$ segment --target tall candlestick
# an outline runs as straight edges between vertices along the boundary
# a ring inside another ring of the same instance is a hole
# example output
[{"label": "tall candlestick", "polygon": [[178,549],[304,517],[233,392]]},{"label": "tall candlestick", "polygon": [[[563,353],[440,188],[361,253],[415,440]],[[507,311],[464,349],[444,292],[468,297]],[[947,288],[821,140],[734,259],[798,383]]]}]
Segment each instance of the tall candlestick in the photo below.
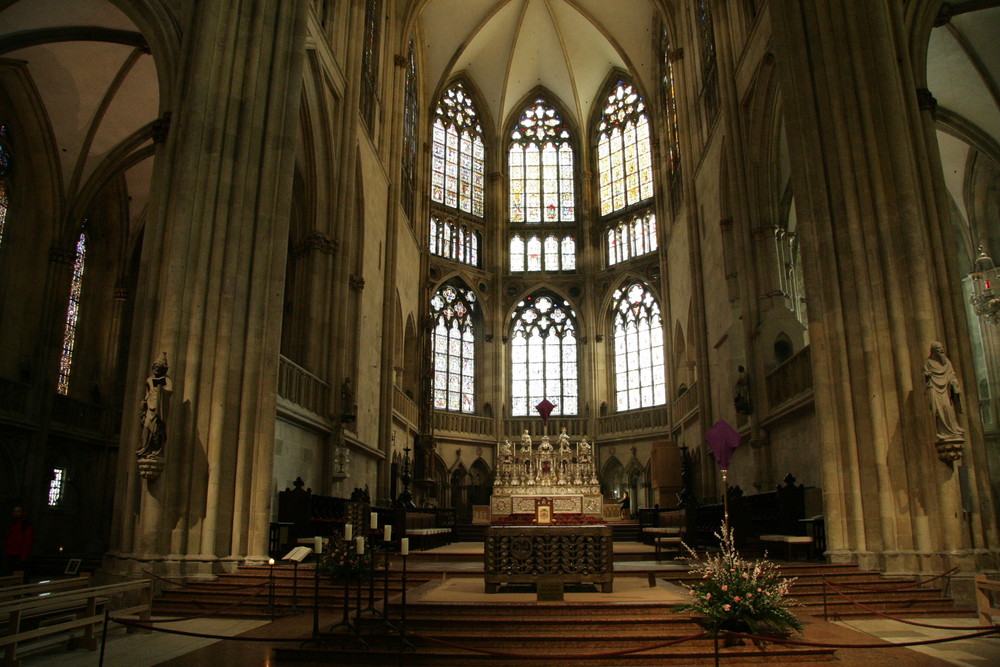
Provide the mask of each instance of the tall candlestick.
[{"label": "tall candlestick", "polygon": [[344,540],[347,541],[351,540],[353,536],[353,525],[350,523],[346,523],[344,527]]},{"label": "tall candlestick", "polygon": [[387,542],[391,541],[392,529],[391,525],[388,524],[384,526],[384,534],[383,539]]},{"label": "tall candlestick", "polygon": [[409,537],[405,537],[401,539],[400,551],[401,555],[409,555]]},{"label": "tall candlestick", "polygon": [[378,517],[377,513],[373,512],[370,515],[370,526],[371,530],[377,530],[378,524]]},{"label": "tall candlestick", "polygon": [[364,538],[360,536],[355,539],[356,547],[356,553],[359,555],[364,555],[365,551],[365,547]]},{"label": "tall candlestick", "polygon": [[322,554],[323,548],[323,538],[320,536],[315,536],[314,539],[314,552],[318,555]]}]

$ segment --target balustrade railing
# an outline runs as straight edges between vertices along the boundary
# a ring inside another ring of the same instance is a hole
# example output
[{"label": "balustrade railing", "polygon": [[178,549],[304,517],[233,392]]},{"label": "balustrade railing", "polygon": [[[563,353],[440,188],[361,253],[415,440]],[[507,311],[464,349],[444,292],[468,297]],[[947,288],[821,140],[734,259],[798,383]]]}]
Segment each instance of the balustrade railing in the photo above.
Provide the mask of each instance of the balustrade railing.
[{"label": "balustrade railing", "polygon": [[810,347],[806,346],[774,369],[768,374],[765,379],[769,408],[772,409],[812,389],[813,384]]},{"label": "balustrade railing", "polygon": [[329,384],[283,356],[280,356],[278,387],[278,395],[283,398],[323,417],[329,416],[331,390]]},{"label": "balustrade railing", "polygon": [[597,435],[604,436],[639,431],[667,428],[669,424],[668,409],[664,406],[600,417],[597,421]]},{"label": "balustrade railing", "polygon": [[446,411],[434,411],[434,427],[436,431],[446,431],[480,436],[493,437],[495,420],[491,418]]},{"label": "balustrade railing", "polygon": [[399,414],[402,419],[406,421],[415,428],[419,426],[419,408],[415,402],[398,387],[394,387],[393,398],[393,408]]},{"label": "balustrade railing", "polygon": [[[567,430],[568,434],[574,438],[585,435],[592,436],[588,431],[588,419],[581,417],[551,417],[549,421],[547,432],[553,440],[559,433],[564,426]],[[542,436],[545,432],[541,418],[506,418],[504,422],[504,436],[512,439],[519,438],[526,429],[533,438]]]},{"label": "balustrade railing", "polygon": [[115,429],[117,419],[113,411],[103,406],[87,402],[57,393],[53,398],[52,411],[52,422],[57,425],[68,428],[85,431],[95,434],[108,435]]},{"label": "balustrade railing", "polygon": [[681,423],[687,415],[698,408],[698,400],[697,383],[693,383],[686,391],[675,399],[671,407],[671,413],[675,424]]}]

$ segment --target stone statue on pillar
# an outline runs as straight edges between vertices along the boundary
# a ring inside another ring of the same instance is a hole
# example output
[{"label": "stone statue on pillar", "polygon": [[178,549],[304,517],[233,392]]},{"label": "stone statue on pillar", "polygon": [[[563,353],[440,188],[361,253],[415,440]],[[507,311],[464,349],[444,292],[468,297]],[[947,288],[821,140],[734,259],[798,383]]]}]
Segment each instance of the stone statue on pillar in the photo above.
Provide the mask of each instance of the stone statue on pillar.
[{"label": "stone statue on pillar", "polygon": [[961,458],[965,439],[964,429],[960,426],[958,416],[962,412],[960,384],[951,362],[946,355],[942,344],[936,341],[931,344],[930,354],[923,364],[923,371],[926,393],[930,409],[934,417],[937,449],[941,461],[950,462]]},{"label": "stone statue on pillar", "polygon": [[157,479],[163,469],[163,451],[167,436],[166,422],[169,411],[169,401],[173,392],[172,381],[167,375],[168,365],[165,353],[160,356],[152,365],[152,375],[146,379],[144,396],[140,408],[140,421],[141,427],[140,442],[136,451],[140,474],[144,478],[151,480]]},{"label": "stone statue on pillar", "polygon": [[750,396],[750,388],[748,375],[744,366],[740,365],[737,371],[737,379],[734,386],[734,406],[738,414],[748,415],[752,413],[752,402]]}]

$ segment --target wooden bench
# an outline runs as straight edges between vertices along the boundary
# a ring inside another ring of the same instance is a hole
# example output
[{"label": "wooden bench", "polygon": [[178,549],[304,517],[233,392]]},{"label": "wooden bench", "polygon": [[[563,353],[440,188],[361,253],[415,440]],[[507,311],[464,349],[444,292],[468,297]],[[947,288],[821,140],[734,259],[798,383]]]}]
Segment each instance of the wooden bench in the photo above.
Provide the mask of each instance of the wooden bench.
[{"label": "wooden bench", "polygon": [[769,518],[767,526],[762,529],[759,539],[762,544],[782,544],[786,546],[787,560],[792,560],[794,547],[805,547],[807,559],[812,559],[814,538],[806,534],[806,527],[802,520],[805,516],[804,486],[795,484],[795,477],[789,474],[784,478],[785,485],[776,487],[773,515]]},{"label": "wooden bench", "polygon": [[403,526],[402,536],[410,538],[410,548],[414,550],[425,550],[451,543],[452,528],[439,525],[438,513],[430,512],[399,510],[402,514],[401,521],[398,515],[396,523]]},{"label": "wooden bench", "polygon": [[89,587],[90,575],[82,575],[77,577],[48,580],[27,584],[0,588],[0,603],[4,603],[15,599],[42,595]]},{"label": "wooden bench", "polygon": [[656,539],[661,537],[674,538],[679,538],[677,545],[692,531],[691,521],[693,517],[686,509],[658,509],[650,510],[642,508],[639,512],[640,520],[640,539],[645,543],[655,545]]},{"label": "wooden bench", "polygon": [[986,575],[978,574],[975,578],[975,593],[977,610],[977,614],[982,625],[988,626],[993,624],[992,615],[1000,615],[1000,595],[995,595],[1000,593],[1000,581],[990,580]]},{"label": "wooden bench", "polygon": [[0,577],[0,588],[15,586],[22,584],[24,579],[23,574],[13,574],[9,575]]},{"label": "wooden bench", "polygon": [[[145,579],[136,581],[31,596],[0,603],[0,616],[8,619],[5,635],[0,636],[0,649],[4,649],[4,656],[0,663],[5,667],[16,667],[21,663],[16,654],[20,645],[44,637],[70,634],[69,649],[86,648],[93,651],[98,647],[93,629],[104,621],[104,608],[114,608],[115,617],[135,616],[136,620],[149,621],[152,596],[152,580]],[[121,605],[115,606],[112,600],[122,596],[139,599],[138,605],[130,600]],[[81,636],[73,636],[78,629],[84,631]],[[27,627],[29,619],[33,627]]]}]

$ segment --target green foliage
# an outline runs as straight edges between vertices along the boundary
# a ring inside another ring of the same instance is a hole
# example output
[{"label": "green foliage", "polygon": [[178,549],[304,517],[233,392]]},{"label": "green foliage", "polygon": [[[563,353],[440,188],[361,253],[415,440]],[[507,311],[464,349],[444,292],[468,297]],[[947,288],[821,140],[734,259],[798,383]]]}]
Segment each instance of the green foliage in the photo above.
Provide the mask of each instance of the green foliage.
[{"label": "green foliage", "polygon": [[355,541],[344,541],[332,539],[330,547],[323,553],[318,566],[321,573],[335,580],[342,580],[347,577],[356,578],[363,576],[367,577],[373,566],[372,554],[369,550],[363,555],[358,555],[354,548]]},{"label": "green foliage", "polygon": [[709,631],[716,635],[721,629],[747,627],[753,633],[769,629],[784,632],[792,630],[802,632],[802,623],[788,608],[797,604],[787,596],[789,587],[795,580],[781,577],[778,567],[765,559],[753,561],[742,558],[733,544],[732,532],[724,529],[715,535],[720,539],[720,551],[700,560],[695,552],[685,545],[694,560],[699,561],[692,571],[702,574],[702,580],[689,587],[690,602],[676,607],[677,611],[695,612],[703,616],[701,623]]}]

